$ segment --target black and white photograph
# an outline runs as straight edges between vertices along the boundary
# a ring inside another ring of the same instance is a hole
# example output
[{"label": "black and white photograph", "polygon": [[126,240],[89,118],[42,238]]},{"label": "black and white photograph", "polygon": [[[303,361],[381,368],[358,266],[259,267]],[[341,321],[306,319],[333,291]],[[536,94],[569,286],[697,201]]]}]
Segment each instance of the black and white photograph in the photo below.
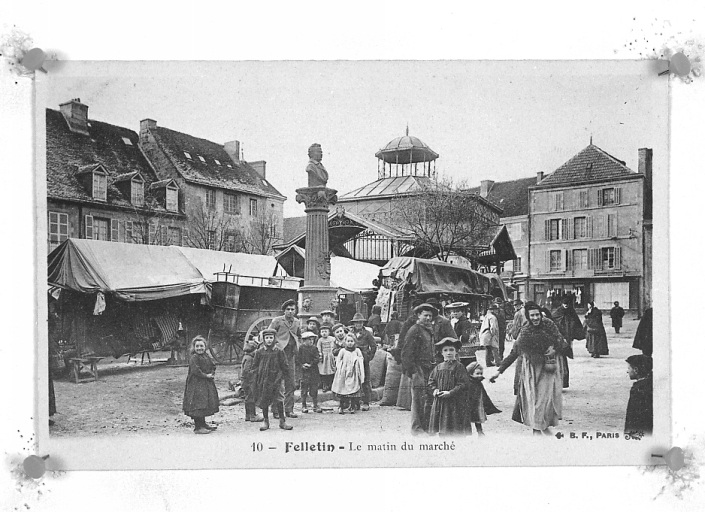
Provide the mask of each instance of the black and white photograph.
[{"label": "black and white photograph", "polygon": [[[216,458],[225,467],[478,465],[637,464],[646,444],[670,436],[669,338],[661,336],[653,349],[653,296],[667,304],[667,289],[653,264],[656,207],[669,207],[661,184],[668,181],[668,86],[646,62],[298,61],[294,62],[168,63],[74,62],[37,81],[37,203],[45,208],[37,221],[38,260],[46,259],[45,301],[38,308],[46,316],[47,440],[75,468],[97,468],[98,460],[76,448],[86,442],[137,450],[111,462],[111,468],[151,467],[135,454],[164,439],[177,448],[155,462],[166,467],[196,467],[212,455],[204,447],[227,446]],[[658,316],[656,324],[667,333],[668,318]]]}]

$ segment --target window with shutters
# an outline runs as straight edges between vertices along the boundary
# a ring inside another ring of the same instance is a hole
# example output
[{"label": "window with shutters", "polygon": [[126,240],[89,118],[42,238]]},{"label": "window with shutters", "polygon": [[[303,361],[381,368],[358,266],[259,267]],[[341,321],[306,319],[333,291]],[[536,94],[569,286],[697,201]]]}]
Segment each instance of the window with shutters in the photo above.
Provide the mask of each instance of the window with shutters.
[{"label": "window with shutters", "polygon": [[134,178],[131,182],[131,203],[136,206],[144,206],[144,182],[140,179]]},{"label": "window with shutters", "polygon": [[612,269],[621,269],[621,248],[617,247],[606,247],[600,249],[601,263],[601,267],[603,270]]},{"label": "window with shutters", "polygon": [[92,176],[92,198],[102,201],[107,201],[107,175],[98,172],[94,172]]},{"label": "window with shutters", "polygon": [[617,187],[609,188],[602,189],[598,191],[598,200],[599,206],[609,206],[619,204],[621,203],[621,188]]},{"label": "window with shutters", "polygon": [[56,212],[49,212],[48,235],[49,233],[49,245],[48,250],[50,252],[68,238],[68,214]]},{"label": "window with shutters", "polygon": [[576,249],[572,251],[572,270],[586,270],[588,267],[588,249]]},{"label": "window with shutters", "polygon": [[581,208],[585,208],[589,207],[589,199],[588,190],[583,190],[579,191],[579,207]]},{"label": "window with shutters", "polygon": [[93,239],[98,240],[110,241],[110,233],[109,229],[110,223],[109,219],[93,217]]},{"label": "window with shutters", "polygon": [[549,253],[549,272],[561,271],[563,267],[562,266],[561,256],[562,252],[561,250],[550,250]]},{"label": "window with shutters", "polygon": [[206,208],[211,209],[215,209],[216,205],[216,191],[213,189],[206,189],[205,194],[206,204]]},{"label": "window with shutters", "polygon": [[573,220],[573,239],[585,238],[588,236],[587,225],[587,217],[575,217]]},{"label": "window with shutters", "polygon": [[562,224],[561,219],[551,219],[547,221],[548,231],[548,235],[547,239],[552,241],[553,240],[558,240],[562,238]]},{"label": "window with shutters", "polygon": [[118,242],[119,240],[119,221],[115,219],[111,219],[110,224],[111,231],[110,240],[114,242]]},{"label": "window with shutters", "polygon": [[179,246],[182,244],[181,233],[181,229],[177,227],[168,227],[168,245],[175,245]]},{"label": "window with shutters", "polygon": [[562,211],[564,208],[564,194],[561,190],[561,192],[554,192],[549,194],[549,211]]},{"label": "window with shutters", "polygon": [[224,195],[224,212],[231,214],[240,214],[239,196],[234,194],[226,193]]},{"label": "window with shutters", "polygon": [[614,214],[607,214],[607,237],[614,237],[618,236],[617,225],[617,216]]},{"label": "window with shutters", "polygon": [[517,257],[513,262],[513,272],[517,273],[521,273],[522,272],[521,267],[521,257]]}]

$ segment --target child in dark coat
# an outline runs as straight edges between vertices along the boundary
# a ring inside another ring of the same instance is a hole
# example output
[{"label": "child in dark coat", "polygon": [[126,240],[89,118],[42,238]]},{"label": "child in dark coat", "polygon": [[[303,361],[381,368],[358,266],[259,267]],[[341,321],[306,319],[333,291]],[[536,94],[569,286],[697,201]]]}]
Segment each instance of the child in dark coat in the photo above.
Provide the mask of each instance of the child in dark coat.
[{"label": "child in dark coat", "polygon": [[271,406],[273,410],[277,410],[281,429],[290,430],[294,427],[287,424],[284,409],[284,390],[283,381],[285,377],[289,377],[292,370],[289,366],[284,352],[276,346],[275,341],[276,330],[270,328],[262,331],[263,341],[263,346],[255,352],[253,363],[254,372],[254,389],[256,405],[262,409],[264,423],[260,428],[261,432],[269,429],[269,407]]},{"label": "child in dark coat", "polygon": [[185,414],[193,419],[195,427],[193,431],[197,434],[209,434],[218,427],[206,424],[205,417],[210,416],[219,411],[219,400],[217,390],[214,382],[215,364],[206,354],[206,340],[201,336],[196,336],[192,341],[192,352],[189,362],[189,368],[186,383],[183,402],[183,410]]},{"label": "child in dark coat", "polygon": [[245,400],[245,408],[246,414],[245,421],[256,422],[261,422],[265,420],[256,413],[256,409],[254,391],[254,370],[253,366],[254,362],[254,353],[257,347],[255,343],[247,342],[244,346],[244,353],[241,365],[241,384]]},{"label": "child in dark coat", "polygon": [[320,355],[317,346],[313,346],[317,338],[315,332],[307,331],[302,334],[302,339],[303,345],[300,347],[297,359],[301,366],[301,374],[300,389],[302,404],[302,413],[309,413],[306,401],[308,395],[310,395],[313,401],[314,412],[320,413],[322,410],[318,405],[318,388],[320,384],[320,377],[318,363],[320,359]]},{"label": "child in dark coat", "polygon": [[472,434],[472,425],[474,422],[478,435],[484,435],[482,425],[487,419],[487,415],[501,412],[491,401],[486,391],[482,382],[484,379],[483,373],[484,367],[478,362],[472,362],[467,367],[469,382],[466,398],[466,434]]},{"label": "child in dark coat", "polygon": [[652,358],[646,355],[641,354],[629,356],[626,360],[628,364],[628,374],[630,378],[635,381],[631,389],[626,413],[625,424],[625,434],[631,434],[639,433],[647,435],[651,435],[653,431],[653,384],[652,369],[653,365]]},{"label": "child in dark coat", "polygon": [[464,429],[464,397],[468,383],[468,378],[466,370],[462,364],[456,359],[457,353],[461,346],[460,341],[454,338],[447,337],[435,344],[436,349],[440,349],[444,360],[433,369],[429,377],[428,385],[432,392],[433,402],[431,409],[428,433],[432,435],[437,434],[444,435],[461,434]]}]

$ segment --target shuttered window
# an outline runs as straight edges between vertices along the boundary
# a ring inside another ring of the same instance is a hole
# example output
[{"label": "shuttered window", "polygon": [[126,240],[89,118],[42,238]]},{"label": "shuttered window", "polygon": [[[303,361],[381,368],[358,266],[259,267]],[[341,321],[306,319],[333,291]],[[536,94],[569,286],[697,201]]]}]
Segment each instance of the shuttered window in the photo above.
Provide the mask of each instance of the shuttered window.
[{"label": "shuttered window", "polygon": [[93,229],[93,216],[91,215],[86,215],[85,217],[84,228],[84,237],[87,239],[92,239],[94,238]]},{"label": "shuttered window", "polygon": [[609,206],[614,205],[621,204],[621,187],[614,187],[612,188],[608,188],[602,189],[598,191],[598,206]]},{"label": "shuttered window", "polygon": [[615,214],[607,214],[607,237],[614,237],[618,236],[617,217]]},{"label": "shuttered window", "polygon": [[563,270],[562,253],[564,251],[558,250],[549,250],[548,253],[549,261],[549,265],[548,270],[551,272],[559,271]]},{"label": "shuttered window", "polygon": [[581,208],[585,208],[589,207],[589,197],[588,190],[583,190],[579,191],[579,207]]},{"label": "shuttered window", "polygon": [[588,236],[587,223],[587,217],[575,217],[573,220],[573,236],[570,238],[576,239],[585,238]]},{"label": "shuttered window", "polygon": [[119,240],[119,224],[118,220],[114,219],[111,219],[110,223],[111,227],[110,232],[111,230],[110,240],[114,242],[118,242]]}]

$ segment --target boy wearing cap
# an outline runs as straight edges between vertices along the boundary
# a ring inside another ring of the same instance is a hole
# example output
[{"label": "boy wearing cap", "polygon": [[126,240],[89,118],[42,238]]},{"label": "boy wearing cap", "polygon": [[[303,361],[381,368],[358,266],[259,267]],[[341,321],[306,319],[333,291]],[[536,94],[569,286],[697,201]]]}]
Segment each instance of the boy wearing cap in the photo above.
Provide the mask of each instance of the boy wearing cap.
[{"label": "boy wearing cap", "polygon": [[[288,372],[284,378],[285,391],[284,408],[287,417],[294,418],[298,416],[293,412],[294,404],[294,391],[295,387],[294,376],[295,360],[301,335],[301,327],[299,319],[295,317],[297,305],[295,300],[290,299],[282,304],[281,309],[284,314],[273,319],[269,327],[275,331],[275,338],[277,347],[282,350],[286,358],[288,366],[292,371]],[[278,418],[278,413],[274,413],[274,417]]]},{"label": "boy wearing cap", "polygon": [[461,434],[464,430],[464,410],[465,394],[468,384],[468,377],[466,369],[457,359],[457,352],[460,348],[460,341],[451,337],[447,337],[435,344],[436,349],[440,350],[443,357],[443,362],[439,363],[432,371],[429,377],[428,385],[433,397],[433,402],[430,412],[429,427],[428,432],[432,435],[436,434],[443,435]]},{"label": "boy wearing cap", "polygon": [[432,320],[437,311],[434,307],[427,303],[423,303],[414,308],[417,319],[417,323],[410,327],[406,334],[402,351],[402,371],[411,381],[411,390],[412,434],[416,435],[427,431],[431,406],[429,382],[429,377],[434,364],[434,336]]},{"label": "boy wearing cap", "polygon": [[318,364],[320,359],[318,348],[313,344],[317,339],[316,334],[310,331],[302,333],[302,345],[299,350],[298,361],[301,366],[301,374],[300,389],[302,404],[302,413],[308,413],[306,399],[309,394],[313,401],[314,412],[322,412],[318,405],[318,388],[320,384],[320,377]]},{"label": "boy wearing cap", "polygon": [[364,380],[362,386],[362,411],[368,411],[371,397],[370,368],[370,362],[376,353],[377,347],[374,337],[364,326],[365,320],[363,315],[358,312],[354,315],[352,320],[353,326],[351,334],[355,336],[356,342],[356,346],[361,352],[363,356],[364,368]]},{"label": "boy wearing cap", "polygon": [[625,433],[627,434],[639,432],[650,435],[653,431],[653,381],[652,372],[653,362],[650,356],[640,354],[630,356],[625,360],[628,364],[628,368],[627,372],[630,379],[635,381],[632,386],[626,412],[625,425]]},{"label": "boy wearing cap", "polygon": [[286,424],[286,418],[284,412],[284,395],[283,382],[288,378],[292,378],[292,370],[288,363],[285,353],[276,345],[275,340],[277,332],[273,329],[264,329],[262,333],[264,346],[255,352],[253,364],[255,374],[254,381],[254,391],[256,399],[256,405],[262,409],[264,423],[259,430],[264,431],[270,428],[268,414],[270,405],[273,411],[277,411],[281,429],[292,430],[292,426]]}]

